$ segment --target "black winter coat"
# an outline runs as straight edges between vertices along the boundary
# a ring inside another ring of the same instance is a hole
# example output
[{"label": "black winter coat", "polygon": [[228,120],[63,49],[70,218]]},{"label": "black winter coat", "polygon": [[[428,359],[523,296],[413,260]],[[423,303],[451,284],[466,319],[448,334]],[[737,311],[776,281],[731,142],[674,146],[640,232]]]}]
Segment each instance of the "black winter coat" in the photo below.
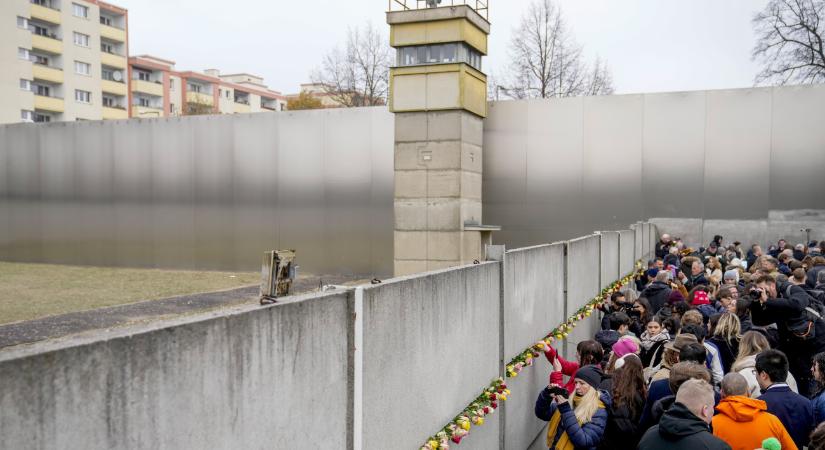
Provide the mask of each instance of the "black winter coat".
[{"label": "black winter coat", "polygon": [[654,281],[639,295],[642,297],[646,297],[651,307],[651,314],[656,314],[667,302],[672,290],[666,283],[658,281]]},{"label": "black winter coat", "polygon": [[639,450],[659,450],[663,449],[672,450],[732,450],[728,444],[711,434],[709,425],[696,416],[680,403],[674,403],[663,415],[659,424],[648,430],[643,437],[638,447]]},{"label": "black winter coat", "polygon": [[637,392],[633,400],[636,412],[632,413],[628,405],[623,405],[618,408],[615,404],[611,405],[609,417],[603,441],[599,449],[627,449],[631,450],[636,448],[642,435],[643,430],[640,424],[641,415],[644,407],[645,401],[644,397]]},{"label": "black winter coat", "polygon": [[738,356],[739,346],[739,341],[735,339],[729,343],[725,338],[715,335],[708,340],[719,349],[720,361],[722,365],[724,373],[729,373],[733,364]]}]

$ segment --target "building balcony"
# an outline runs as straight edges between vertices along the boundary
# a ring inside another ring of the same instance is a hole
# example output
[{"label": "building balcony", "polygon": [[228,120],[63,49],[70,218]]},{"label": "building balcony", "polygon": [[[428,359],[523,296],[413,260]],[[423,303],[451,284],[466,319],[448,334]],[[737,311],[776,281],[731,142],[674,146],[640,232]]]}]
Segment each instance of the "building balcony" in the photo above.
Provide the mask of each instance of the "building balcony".
[{"label": "building balcony", "polygon": [[103,92],[120,96],[126,96],[128,93],[128,89],[125,83],[108,80],[101,80],[101,87]]},{"label": "building balcony", "polygon": [[149,118],[164,117],[163,109],[159,108],[149,107],[145,106],[133,105],[131,110],[133,118]]},{"label": "building balcony", "polygon": [[163,84],[158,83],[136,79],[131,79],[131,90],[134,92],[138,92],[160,97],[164,96]]},{"label": "building balcony", "polygon": [[46,81],[52,83],[59,84],[64,82],[64,75],[62,70],[44,65],[35,63],[32,67],[32,72],[34,80]]},{"label": "building balcony", "polygon": [[102,109],[102,119],[107,120],[128,119],[128,112],[125,108],[115,107],[110,107],[104,106]]},{"label": "building balcony", "polygon": [[30,13],[31,18],[58,25],[61,23],[61,14],[59,10],[54,9],[39,5],[35,4],[31,4]]},{"label": "building balcony", "polygon": [[249,113],[251,112],[251,108],[249,104],[241,103],[233,103],[233,108],[232,112],[235,113]]},{"label": "building balcony", "polygon": [[100,26],[100,34],[102,38],[105,38],[116,42],[125,43],[127,39],[127,36],[125,30],[102,24]]},{"label": "building balcony", "polygon": [[42,95],[34,95],[34,107],[36,110],[40,110],[52,112],[61,113],[65,111],[64,101],[62,98],[41,96]]},{"label": "building balcony", "polygon": [[109,53],[105,52],[101,52],[101,63],[104,65],[120,69],[126,69],[127,65],[127,58],[124,56]]},{"label": "building balcony", "polygon": [[211,105],[215,104],[212,95],[203,93],[189,91],[187,94],[187,101],[190,102]]},{"label": "building balcony", "polygon": [[32,34],[32,49],[41,51],[52,54],[62,54],[63,46],[62,41],[57,39],[36,34]]}]

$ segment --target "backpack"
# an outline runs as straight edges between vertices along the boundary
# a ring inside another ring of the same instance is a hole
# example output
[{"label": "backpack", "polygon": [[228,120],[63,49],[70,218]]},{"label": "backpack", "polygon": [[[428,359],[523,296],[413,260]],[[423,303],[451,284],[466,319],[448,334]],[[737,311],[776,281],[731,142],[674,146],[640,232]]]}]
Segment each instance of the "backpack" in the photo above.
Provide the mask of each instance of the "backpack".
[{"label": "backpack", "polygon": [[[817,320],[821,320],[825,312],[825,308],[822,308],[823,305],[808,295],[809,300],[803,316],[797,320],[787,322],[787,327],[791,335],[793,340],[800,342],[806,342],[812,340],[816,337],[815,326]],[[791,299],[791,290],[794,286],[789,284],[785,291],[785,298]]]}]

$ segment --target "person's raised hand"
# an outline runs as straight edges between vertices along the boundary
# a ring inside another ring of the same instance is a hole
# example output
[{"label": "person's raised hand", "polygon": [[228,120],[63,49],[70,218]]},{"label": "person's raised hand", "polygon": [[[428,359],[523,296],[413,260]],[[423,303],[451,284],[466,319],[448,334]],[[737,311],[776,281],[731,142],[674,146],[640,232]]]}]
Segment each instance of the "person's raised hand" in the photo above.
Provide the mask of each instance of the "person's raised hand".
[{"label": "person's raised hand", "polygon": [[556,357],[553,361],[553,368],[555,372],[561,372],[562,370],[562,366],[558,357]]}]

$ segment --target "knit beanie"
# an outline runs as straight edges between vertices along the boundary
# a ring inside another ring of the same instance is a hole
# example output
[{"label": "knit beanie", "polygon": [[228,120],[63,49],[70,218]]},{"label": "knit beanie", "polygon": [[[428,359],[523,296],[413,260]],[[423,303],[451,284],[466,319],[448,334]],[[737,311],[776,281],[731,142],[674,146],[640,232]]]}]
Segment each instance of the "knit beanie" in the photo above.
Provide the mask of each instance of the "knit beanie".
[{"label": "knit beanie", "polygon": [[762,443],[762,448],[765,450],[781,450],[781,443],[776,439],[777,438],[772,437],[765,439]]},{"label": "knit beanie", "polygon": [[602,381],[603,376],[601,372],[594,367],[596,366],[589,365],[581,368],[577,371],[574,377],[576,379],[578,379],[588,384],[594,388],[598,389]]},{"label": "knit beanie", "polygon": [[694,297],[692,303],[693,306],[706,305],[710,304],[708,293],[704,291],[694,291]]},{"label": "knit beanie", "polygon": [[729,270],[724,273],[724,277],[723,277],[725,280],[730,279],[735,280],[737,284],[739,281],[739,272],[736,270]]},{"label": "knit beanie", "polygon": [[631,339],[625,338],[621,338],[613,345],[612,350],[614,354],[618,357],[622,357],[628,354],[635,353],[638,351],[638,347],[636,343]]}]

